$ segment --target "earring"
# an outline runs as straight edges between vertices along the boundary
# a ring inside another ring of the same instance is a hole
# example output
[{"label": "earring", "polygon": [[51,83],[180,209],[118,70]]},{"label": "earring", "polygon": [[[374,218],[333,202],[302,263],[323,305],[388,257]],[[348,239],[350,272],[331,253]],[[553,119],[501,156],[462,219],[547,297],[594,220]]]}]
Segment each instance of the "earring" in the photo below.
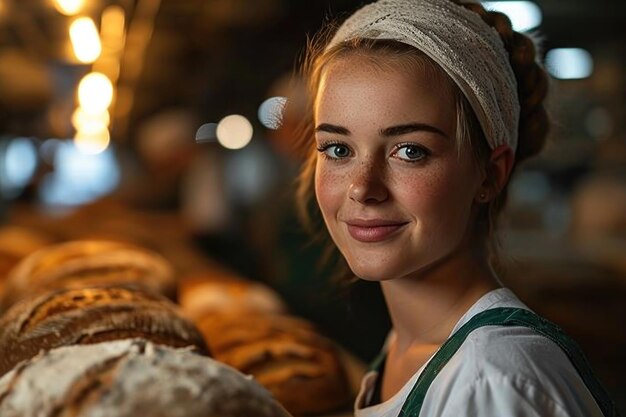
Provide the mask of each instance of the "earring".
[{"label": "earring", "polygon": [[479,195],[479,200],[480,202],[484,202],[487,198],[487,194],[485,192],[481,192]]}]

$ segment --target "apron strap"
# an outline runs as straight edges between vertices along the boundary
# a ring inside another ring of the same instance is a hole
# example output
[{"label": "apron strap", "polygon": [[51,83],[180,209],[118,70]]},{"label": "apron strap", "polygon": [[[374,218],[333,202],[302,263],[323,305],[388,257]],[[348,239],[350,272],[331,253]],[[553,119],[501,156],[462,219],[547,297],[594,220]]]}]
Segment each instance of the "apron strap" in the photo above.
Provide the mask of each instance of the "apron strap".
[{"label": "apron strap", "polygon": [[380,371],[384,364],[386,357],[386,350],[383,348],[370,364],[368,368],[368,371],[376,371],[380,373]]},{"label": "apron strap", "polygon": [[558,345],[568,357],[594,398],[605,417],[618,417],[615,406],[606,392],[594,375],[579,346],[555,324],[528,310],[519,308],[495,308],[486,310],[474,316],[448,339],[440,348],[424,369],[408,396],[398,417],[418,417],[427,391],[433,380],[459,348],[470,333],[479,327],[492,325],[501,326],[520,326],[529,328],[546,337]]}]

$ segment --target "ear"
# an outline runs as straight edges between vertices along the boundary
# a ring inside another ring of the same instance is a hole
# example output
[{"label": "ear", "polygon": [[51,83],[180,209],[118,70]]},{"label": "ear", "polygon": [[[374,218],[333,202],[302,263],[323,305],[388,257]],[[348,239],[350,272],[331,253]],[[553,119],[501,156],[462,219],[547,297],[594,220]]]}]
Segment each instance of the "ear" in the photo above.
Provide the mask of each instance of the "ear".
[{"label": "ear", "polygon": [[508,181],[514,165],[514,154],[512,149],[507,145],[501,145],[491,151],[491,153],[486,171],[486,176],[479,190],[479,194],[476,200],[484,203],[495,198],[506,185]]}]

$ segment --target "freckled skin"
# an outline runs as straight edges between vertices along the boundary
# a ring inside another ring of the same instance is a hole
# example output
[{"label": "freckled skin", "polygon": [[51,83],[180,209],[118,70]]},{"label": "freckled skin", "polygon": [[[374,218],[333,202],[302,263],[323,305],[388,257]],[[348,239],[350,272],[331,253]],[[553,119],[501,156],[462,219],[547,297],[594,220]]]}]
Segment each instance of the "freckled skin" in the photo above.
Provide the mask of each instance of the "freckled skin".
[{"label": "freckled skin", "polygon": [[[347,128],[349,135],[317,131],[315,140],[319,147],[330,141],[337,141],[349,148],[350,156],[340,159],[331,159],[320,153],[317,159],[315,178],[316,197],[324,219],[332,238],[356,275],[367,280],[386,280],[419,275],[455,252],[469,250],[469,233],[475,212],[474,201],[483,180],[467,151],[459,157],[455,148],[456,110],[452,92],[417,68],[410,73],[406,65],[391,64],[382,68],[373,64],[370,58],[353,55],[331,61],[322,76],[315,105],[315,125],[326,123]],[[388,239],[378,242],[360,242],[349,235],[346,220],[355,219],[385,219],[408,223]],[[380,129],[410,123],[424,123],[444,132],[445,136],[431,131],[421,131],[390,137],[381,136]],[[415,164],[397,157],[395,145],[409,142],[427,149],[429,155]]]}]

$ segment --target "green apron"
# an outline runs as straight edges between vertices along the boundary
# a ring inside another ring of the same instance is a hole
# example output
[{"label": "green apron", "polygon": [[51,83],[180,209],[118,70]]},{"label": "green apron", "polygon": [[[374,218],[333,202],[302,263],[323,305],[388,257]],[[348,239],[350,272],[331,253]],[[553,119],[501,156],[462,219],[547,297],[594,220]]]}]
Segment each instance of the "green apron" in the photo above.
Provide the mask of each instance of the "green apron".
[{"label": "green apron", "polygon": [[[500,326],[520,326],[529,328],[557,344],[568,357],[593,397],[605,417],[617,417],[618,413],[613,403],[604,389],[593,374],[589,365],[578,345],[555,324],[528,310],[519,308],[496,308],[486,310],[474,316],[447,340],[432,358],[418,378],[402,408],[399,417],[418,417],[425,397],[429,387],[438,374],[457,351],[471,332],[480,327],[493,325]],[[380,370],[385,358],[384,351],[372,364],[372,369]]]}]

